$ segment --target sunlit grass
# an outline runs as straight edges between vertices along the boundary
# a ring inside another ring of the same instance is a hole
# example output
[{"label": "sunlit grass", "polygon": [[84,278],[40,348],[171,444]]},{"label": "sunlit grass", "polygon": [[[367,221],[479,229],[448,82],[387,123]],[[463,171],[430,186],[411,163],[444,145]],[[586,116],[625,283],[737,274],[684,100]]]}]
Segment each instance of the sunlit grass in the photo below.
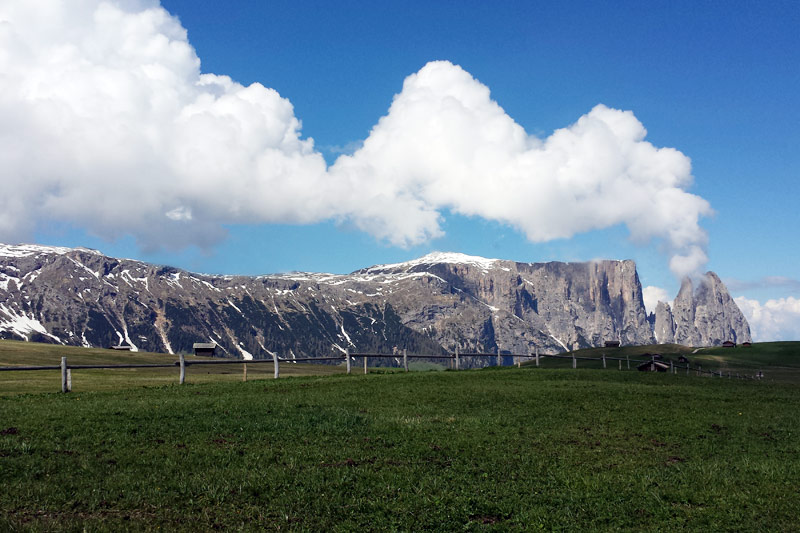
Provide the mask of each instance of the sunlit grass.
[{"label": "sunlit grass", "polygon": [[38,394],[0,397],[0,530],[24,529],[95,530],[145,529],[182,530],[238,529],[253,530],[598,530],[793,530],[797,524],[800,435],[798,386],[609,370],[545,370],[528,367],[449,372],[428,372],[254,380],[246,383],[190,383],[110,391]]}]

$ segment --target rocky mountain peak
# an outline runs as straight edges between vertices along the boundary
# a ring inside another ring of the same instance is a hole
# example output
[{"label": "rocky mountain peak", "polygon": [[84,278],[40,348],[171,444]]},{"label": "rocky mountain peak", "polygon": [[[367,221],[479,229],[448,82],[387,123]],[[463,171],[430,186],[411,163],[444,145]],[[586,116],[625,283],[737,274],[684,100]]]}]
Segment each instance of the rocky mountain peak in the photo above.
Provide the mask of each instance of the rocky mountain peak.
[{"label": "rocky mountain peak", "polygon": [[[655,334],[660,342],[673,342],[693,346],[719,345],[728,340],[738,343],[751,341],[749,325],[720,278],[713,272],[708,272],[694,284],[690,278],[685,278],[671,308],[666,304],[662,306],[660,301],[655,313]],[[670,329],[672,333],[672,341],[668,341]]]}]

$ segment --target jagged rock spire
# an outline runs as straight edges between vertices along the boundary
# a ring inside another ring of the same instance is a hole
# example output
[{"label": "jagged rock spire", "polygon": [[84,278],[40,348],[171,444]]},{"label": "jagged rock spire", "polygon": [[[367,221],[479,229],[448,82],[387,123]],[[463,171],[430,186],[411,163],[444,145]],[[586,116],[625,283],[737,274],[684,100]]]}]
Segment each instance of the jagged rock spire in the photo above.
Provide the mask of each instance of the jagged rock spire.
[{"label": "jagged rock spire", "polygon": [[659,302],[655,314],[655,335],[660,343],[672,342],[693,346],[719,345],[728,340],[738,343],[751,341],[749,325],[741,311],[718,276],[712,272],[707,272],[699,281],[696,288],[689,278],[684,279],[671,309],[669,305]]}]

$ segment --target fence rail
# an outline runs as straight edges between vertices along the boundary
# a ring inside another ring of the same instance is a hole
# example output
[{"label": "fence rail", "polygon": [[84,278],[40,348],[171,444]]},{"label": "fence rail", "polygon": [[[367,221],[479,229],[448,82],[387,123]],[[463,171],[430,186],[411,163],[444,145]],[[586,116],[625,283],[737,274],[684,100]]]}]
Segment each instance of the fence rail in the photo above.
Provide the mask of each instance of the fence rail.
[{"label": "fence rail", "polygon": [[[352,373],[352,362],[359,357],[363,359],[364,373],[368,373],[368,359],[385,359],[402,360],[403,370],[409,371],[408,361],[414,359],[452,360],[455,364],[455,369],[459,371],[461,358],[491,358],[496,360],[496,366],[502,366],[502,358],[512,358],[519,367],[523,360],[530,362],[535,361],[535,366],[539,368],[541,359],[567,359],[572,361],[572,368],[578,368],[578,361],[602,362],[603,368],[607,368],[607,361],[618,361],[618,370],[623,370],[622,362],[626,362],[626,370],[631,370],[631,363],[638,365],[651,362],[651,370],[674,374],[685,370],[686,375],[693,374],[724,378],[724,372],[703,369],[700,365],[693,367],[688,363],[684,365],[676,364],[671,360],[664,360],[653,357],[649,359],[637,359],[609,356],[594,357],[554,354],[503,354],[499,351],[495,353],[462,353],[456,352],[452,354],[408,354],[406,350],[401,353],[386,354],[376,353],[350,353],[348,349],[342,355],[324,357],[280,358],[273,352],[272,358],[254,359],[186,360],[184,354],[179,354],[179,359],[172,363],[88,364],[69,365],[66,357],[61,357],[61,365],[23,366],[1,366],[0,371],[36,371],[61,370],[62,392],[68,392],[72,389],[71,370],[100,369],[167,368],[179,367],[179,384],[185,383],[186,367],[200,365],[223,365],[238,364],[243,366],[243,380],[247,381],[247,364],[274,364],[274,379],[280,376],[280,365],[288,363],[337,361],[345,362],[347,374]],[[726,377],[740,379],[760,379],[764,374],[760,371],[754,376],[729,372]],[[660,371],[657,364],[663,365]]]}]

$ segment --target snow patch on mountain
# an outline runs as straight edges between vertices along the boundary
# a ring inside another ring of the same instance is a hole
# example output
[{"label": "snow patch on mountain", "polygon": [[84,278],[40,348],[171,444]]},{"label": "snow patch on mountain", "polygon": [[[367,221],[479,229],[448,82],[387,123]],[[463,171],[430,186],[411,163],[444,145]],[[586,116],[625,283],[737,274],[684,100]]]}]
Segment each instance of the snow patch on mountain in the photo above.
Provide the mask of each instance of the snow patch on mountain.
[{"label": "snow patch on mountain", "polygon": [[68,253],[77,251],[99,255],[103,255],[99,251],[86,248],[74,248],[25,244],[16,245],[0,244],[0,257],[12,257],[14,258],[29,257],[34,255],[49,254],[63,255]]},{"label": "snow patch on mountain", "polygon": [[440,252],[436,251],[417,259],[405,262],[392,264],[377,265],[367,268],[362,272],[373,273],[380,273],[389,270],[407,270],[420,265],[449,264],[468,265],[487,271],[503,260],[486,258],[478,256],[472,256],[460,253],[450,252]]},{"label": "snow patch on mountain", "polygon": [[44,326],[38,320],[23,313],[19,313],[7,307],[3,304],[0,304],[0,313],[5,316],[5,321],[0,315],[0,331],[10,331],[22,337],[26,340],[29,340],[29,335],[35,332],[46,336],[62,344],[61,339],[49,333]]}]

